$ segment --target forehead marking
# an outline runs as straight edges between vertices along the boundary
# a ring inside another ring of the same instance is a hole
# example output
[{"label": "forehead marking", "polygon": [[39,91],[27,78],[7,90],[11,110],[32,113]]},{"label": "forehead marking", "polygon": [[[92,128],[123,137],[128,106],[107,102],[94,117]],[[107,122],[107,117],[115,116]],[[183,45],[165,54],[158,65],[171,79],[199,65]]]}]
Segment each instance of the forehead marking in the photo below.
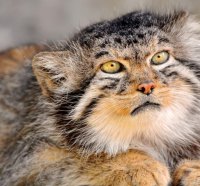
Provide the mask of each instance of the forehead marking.
[{"label": "forehead marking", "polygon": [[170,42],[168,38],[164,37],[160,37],[159,36],[158,41],[159,39],[158,44],[163,43],[169,43]]},{"label": "forehead marking", "polygon": [[104,55],[108,55],[110,53],[107,51],[102,51],[98,53],[95,55],[96,60],[97,59],[103,56]]}]

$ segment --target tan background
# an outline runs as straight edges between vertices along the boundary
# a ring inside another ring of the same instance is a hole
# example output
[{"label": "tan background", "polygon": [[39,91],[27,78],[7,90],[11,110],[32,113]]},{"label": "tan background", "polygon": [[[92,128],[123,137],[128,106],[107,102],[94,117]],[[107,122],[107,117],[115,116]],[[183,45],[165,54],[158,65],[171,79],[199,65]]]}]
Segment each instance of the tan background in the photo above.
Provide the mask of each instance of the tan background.
[{"label": "tan background", "polygon": [[69,37],[72,33],[89,24],[103,19],[110,18],[138,9],[145,8],[163,12],[164,11],[168,11],[178,7],[179,8],[186,9],[200,16],[200,0],[0,0],[0,50],[15,46],[23,43],[36,42],[44,42],[47,40],[57,40],[65,37]]}]

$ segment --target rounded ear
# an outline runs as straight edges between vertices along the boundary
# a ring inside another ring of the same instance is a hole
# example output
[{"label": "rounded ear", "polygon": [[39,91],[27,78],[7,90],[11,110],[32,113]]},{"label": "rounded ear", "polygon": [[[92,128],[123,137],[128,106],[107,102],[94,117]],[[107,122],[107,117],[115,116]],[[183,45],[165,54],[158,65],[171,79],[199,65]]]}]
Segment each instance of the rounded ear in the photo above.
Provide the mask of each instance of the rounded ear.
[{"label": "rounded ear", "polygon": [[32,63],[33,71],[42,90],[43,95],[48,96],[53,92],[57,91],[62,84],[66,79],[68,76],[67,71],[69,71],[67,67],[67,63],[66,59],[69,57],[68,52],[42,52],[34,56]]}]

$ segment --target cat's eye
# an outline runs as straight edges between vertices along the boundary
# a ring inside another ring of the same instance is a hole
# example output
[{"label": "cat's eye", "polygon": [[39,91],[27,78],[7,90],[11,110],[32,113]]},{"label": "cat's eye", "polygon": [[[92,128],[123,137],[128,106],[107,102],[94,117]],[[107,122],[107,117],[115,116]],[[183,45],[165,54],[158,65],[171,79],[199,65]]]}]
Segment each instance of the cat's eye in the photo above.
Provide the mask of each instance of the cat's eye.
[{"label": "cat's eye", "polygon": [[163,64],[164,63],[168,61],[169,57],[169,53],[165,51],[161,51],[163,52],[159,52],[152,57],[151,59],[151,63],[155,65]]},{"label": "cat's eye", "polygon": [[105,63],[100,67],[103,72],[112,74],[115,73],[121,72],[123,68],[123,65],[120,63],[116,61],[109,61]]}]

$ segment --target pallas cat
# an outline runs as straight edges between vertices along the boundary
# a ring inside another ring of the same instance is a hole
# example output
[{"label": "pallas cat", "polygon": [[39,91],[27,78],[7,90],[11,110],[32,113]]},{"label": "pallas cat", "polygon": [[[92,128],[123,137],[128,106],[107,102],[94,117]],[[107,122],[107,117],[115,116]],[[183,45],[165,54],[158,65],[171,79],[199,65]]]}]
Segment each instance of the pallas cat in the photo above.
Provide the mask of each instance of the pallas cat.
[{"label": "pallas cat", "polygon": [[27,185],[42,186],[166,186],[170,184],[176,186],[195,186],[200,185],[200,56],[200,26],[193,16],[183,11],[177,11],[167,14],[159,14],[142,11],[136,11],[112,20],[103,21],[92,25],[84,29],[60,45],[52,46],[29,45],[11,49],[0,53],[0,186],[23,186]]}]

